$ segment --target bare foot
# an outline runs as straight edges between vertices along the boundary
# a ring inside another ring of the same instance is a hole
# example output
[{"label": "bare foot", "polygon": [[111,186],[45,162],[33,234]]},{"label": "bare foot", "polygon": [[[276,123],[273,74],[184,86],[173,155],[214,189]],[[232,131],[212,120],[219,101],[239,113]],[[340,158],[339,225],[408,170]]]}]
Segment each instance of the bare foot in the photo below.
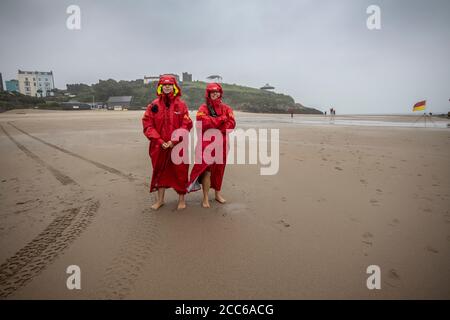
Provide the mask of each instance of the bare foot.
[{"label": "bare foot", "polygon": [[186,208],[186,205],[185,201],[181,201],[179,202],[178,203],[177,210],[182,210]]},{"label": "bare foot", "polygon": [[216,194],[215,199],[216,201],[222,204],[226,203],[226,201],[220,194]]},{"label": "bare foot", "polygon": [[209,200],[207,199],[205,200],[204,198],[202,202],[202,207],[205,208],[210,208]]},{"label": "bare foot", "polygon": [[164,202],[157,202],[151,206],[152,211],[153,210],[157,210],[164,205]]}]

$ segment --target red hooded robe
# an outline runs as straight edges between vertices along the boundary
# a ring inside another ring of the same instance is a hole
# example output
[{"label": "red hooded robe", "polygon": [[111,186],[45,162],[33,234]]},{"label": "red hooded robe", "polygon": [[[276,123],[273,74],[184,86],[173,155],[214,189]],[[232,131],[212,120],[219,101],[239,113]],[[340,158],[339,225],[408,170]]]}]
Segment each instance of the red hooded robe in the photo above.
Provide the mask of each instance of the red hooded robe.
[{"label": "red hooded robe", "polygon": [[[196,163],[192,169],[188,186],[188,192],[196,191],[200,189],[200,177],[206,170],[210,170],[211,174],[211,187],[217,191],[221,191],[222,182],[226,164],[226,159],[228,151],[228,142],[227,129],[231,130],[234,129],[236,124],[232,108],[231,107],[222,102],[223,90],[219,83],[211,83],[207,85],[205,96],[207,102],[201,105],[196,116],[196,120],[202,122],[202,137],[206,130],[213,128],[221,130],[223,141],[223,162],[210,164],[206,163],[203,156],[204,149],[212,142],[201,139],[198,140],[199,145],[201,142],[202,159],[202,163]],[[214,91],[220,92],[220,97],[215,100],[210,100],[210,93]],[[209,110],[208,105],[214,110],[215,114],[211,114],[211,110]],[[201,147],[197,144],[197,148]]]},{"label": "red hooded robe", "polygon": [[[148,105],[145,113],[142,119],[144,135],[150,140],[149,153],[152,163],[153,171],[150,188],[150,193],[161,187],[166,188],[173,188],[178,194],[186,194],[186,185],[188,181],[189,163],[173,164],[171,157],[172,148],[163,149],[162,144],[171,140],[173,131],[180,128],[190,131],[192,127],[192,122],[189,116],[188,109],[184,101],[180,99],[181,94],[181,90],[173,76],[165,75],[160,77],[158,84],[157,91],[158,98]],[[162,91],[162,86],[166,84],[173,84],[174,90],[171,94],[167,95]],[[172,141],[174,145],[181,141]]]}]

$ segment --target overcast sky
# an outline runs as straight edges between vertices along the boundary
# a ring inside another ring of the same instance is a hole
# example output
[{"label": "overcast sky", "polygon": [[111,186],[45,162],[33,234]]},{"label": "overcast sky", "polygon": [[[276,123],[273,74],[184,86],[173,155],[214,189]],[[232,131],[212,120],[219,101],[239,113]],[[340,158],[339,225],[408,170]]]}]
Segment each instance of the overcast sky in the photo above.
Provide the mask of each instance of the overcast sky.
[{"label": "overcast sky", "polygon": [[[225,82],[257,87],[270,83],[279,92],[291,95],[297,102],[323,110],[333,106],[339,113],[410,113],[414,102],[427,99],[428,111],[447,113],[450,109],[450,0],[413,1],[409,0],[297,0],[289,1],[271,0],[237,1],[217,0],[165,1],[57,0],[0,0],[0,69],[4,81],[16,77],[17,69],[46,71],[53,69],[56,87],[65,89],[67,83],[94,83],[101,79],[131,80],[162,73],[192,72],[194,80],[204,80],[210,74],[220,74]],[[69,30],[66,26],[67,6],[77,4],[81,10],[81,30]],[[369,30],[366,25],[368,5],[377,4],[381,9],[381,30]]]}]

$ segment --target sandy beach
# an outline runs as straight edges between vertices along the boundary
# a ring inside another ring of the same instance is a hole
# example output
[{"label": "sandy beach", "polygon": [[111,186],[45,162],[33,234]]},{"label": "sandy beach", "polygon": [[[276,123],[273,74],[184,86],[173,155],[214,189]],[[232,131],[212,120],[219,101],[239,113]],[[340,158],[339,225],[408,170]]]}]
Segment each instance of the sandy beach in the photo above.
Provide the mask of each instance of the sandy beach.
[{"label": "sandy beach", "polygon": [[[187,210],[176,211],[177,194],[170,189],[166,196],[166,205],[156,212],[149,209],[155,197],[147,191],[152,168],[148,156],[148,142],[141,130],[142,111],[90,111],[68,112],[26,110],[14,110],[0,114],[0,243],[0,299],[309,299],[314,298],[335,299],[450,299],[450,135],[449,120],[433,118],[437,125],[419,123],[408,125],[417,119],[410,116],[337,116],[333,124],[325,116],[287,115],[261,115],[237,113],[236,117],[239,128],[280,128],[280,167],[277,175],[261,176],[258,165],[228,165],[222,191],[228,202],[225,206],[213,201],[210,209],[200,208],[201,192],[187,195]],[[66,267],[77,264],[81,269],[81,290],[68,290]],[[381,290],[368,290],[366,267],[377,264],[381,269]]]}]

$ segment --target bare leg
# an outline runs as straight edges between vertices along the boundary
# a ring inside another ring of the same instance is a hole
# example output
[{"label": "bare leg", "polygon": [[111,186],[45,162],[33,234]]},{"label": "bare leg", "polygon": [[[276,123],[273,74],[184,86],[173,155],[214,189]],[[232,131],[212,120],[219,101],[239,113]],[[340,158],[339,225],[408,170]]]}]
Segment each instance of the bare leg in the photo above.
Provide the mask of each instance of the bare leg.
[{"label": "bare leg", "polygon": [[162,206],[164,205],[164,202],[165,188],[158,188],[158,191],[157,200],[151,207],[151,209],[156,210],[157,210]]},{"label": "bare leg", "polygon": [[185,197],[185,195],[183,194],[179,194],[179,198],[177,210],[181,210],[186,208]]},{"label": "bare leg", "polygon": [[226,203],[226,201],[222,196],[220,190],[218,192],[216,189],[215,194],[215,200],[222,204]]},{"label": "bare leg", "polygon": [[211,173],[208,171],[206,171],[203,175],[202,181],[202,185],[203,195],[202,205],[204,208],[208,208],[210,207],[208,195],[210,187],[211,182],[210,177]]}]

